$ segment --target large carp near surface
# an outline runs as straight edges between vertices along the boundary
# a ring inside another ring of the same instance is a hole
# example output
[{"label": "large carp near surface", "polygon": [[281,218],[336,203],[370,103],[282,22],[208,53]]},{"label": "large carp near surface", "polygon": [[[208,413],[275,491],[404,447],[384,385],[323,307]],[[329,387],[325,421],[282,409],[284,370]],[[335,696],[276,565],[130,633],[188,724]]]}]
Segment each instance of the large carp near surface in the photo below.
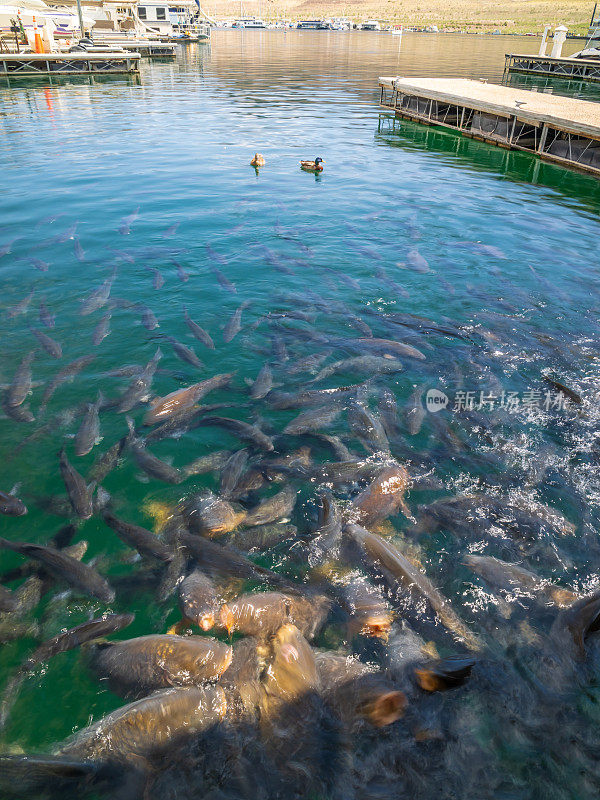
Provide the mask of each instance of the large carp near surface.
[{"label": "large carp near surface", "polygon": [[[443,131],[393,119],[377,106],[379,75],[439,75],[501,80],[504,52],[535,52],[535,39],[356,32],[215,31],[210,45],[185,45],[172,63],[143,62],[140,77],[14,81],[0,85],[0,385],[0,797],[303,798],[595,798],[599,792],[600,623],[600,277],[598,256],[600,185],[596,179]],[[596,98],[597,88],[516,79],[515,84]],[[265,166],[249,166],[255,152],[264,155]],[[323,170],[299,168],[321,157]]]}]

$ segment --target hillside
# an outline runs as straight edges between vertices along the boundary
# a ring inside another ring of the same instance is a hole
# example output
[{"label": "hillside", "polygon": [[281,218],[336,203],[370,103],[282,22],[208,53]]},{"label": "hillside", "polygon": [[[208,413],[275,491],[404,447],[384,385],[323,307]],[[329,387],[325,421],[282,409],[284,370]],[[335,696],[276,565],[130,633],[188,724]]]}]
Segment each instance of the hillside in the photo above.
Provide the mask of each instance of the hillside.
[{"label": "hillside", "polygon": [[[243,15],[261,15],[267,19],[283,18],[300,19],[347,16],[357,22],[373,18],[407,26],[437,25],[440,29],[445,28],[483,32],[497,29],[504,33],[542,32],[544,24],[565,24],[571,32],[586,34],[594,4],[585,0],[559,0],[552,2],[545,0],[503,0],[496,2],[489,0],[404,0],[282,0],[255,2],[245,0],[243,4]],[[207,12],[218,17],[232,17],[240,15],[240,3],[223,0],[212,0],[203,6]]]}]

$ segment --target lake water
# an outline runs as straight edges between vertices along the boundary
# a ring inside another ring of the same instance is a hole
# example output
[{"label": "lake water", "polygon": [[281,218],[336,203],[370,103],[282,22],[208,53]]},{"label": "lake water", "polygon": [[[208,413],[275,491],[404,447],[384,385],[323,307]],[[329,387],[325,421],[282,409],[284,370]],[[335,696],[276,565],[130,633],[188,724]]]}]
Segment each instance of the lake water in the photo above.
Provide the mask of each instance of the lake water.
[{"label": "lake water", "polygon": [[[598,648],[590,635],[584,657],[556,643],[556,608],[540,591],[503,592],[466,567],[467,554],[496,555],[579,594],[598,587],[600,475],[598,465],[600,323],[598,250],[600,187],[597,179],[431,128],[394,120],[377,106],[379,75],[463,76],[501,81],[505,52],[537,52],[538,40],[530,38],[407,34],[401,38],[369,33],[215,31],[210,45],[187,45],[173,62],[142,62],[141,77],[0,82],[0,328],[3,344],[0,379],[6,391],[22,358],[35,347],[32,394],[25,400],[36,420],[1,419],[2,491],[15,490],[30,510],[26,516],[0,518],[1,537],[45,544],[69,519],[69,510],[47,498],[65,496],[57,454],[63,445],[72,464],[85,476],[96,458],[127,433],[125,415],[109,405],[133,380],[108,374],[126,365],[147,365],[159,346],[163,354],[150,393],[163,395],[218,373],[235,372],[230,388],[217,390],[201,403],[230,404],[214,413],[255,423],[273,437],[303,408],[276,409],[270,399],[250,400],[247,383],[268,362],[278,392],[361,384],[354,397],[375,410],[383,390],[392,390],[400,412],[390,451],[419,481],[406,497],[416,525],[400,513],[384,523],[383,534],[412,555],[484,644],[472,676],[461,688],[426,696],[405,676],[401,632],[403,618],[440,656],[466,651],[438,625],[420,628],[421,616],[396,597],[397,617],[388,652],[367,655],[392,671],[410,701],[406,717],[383,730],[360,728],[334,788],[325,789],[314,758],[301,767],[313,796],[410,797],[584,798],[598,796]],[[110,606],[54,585],[25,619],[28,633],[0,649],[0,678],[4,686],[34,646],[33,624],[41,641],[107,610],[136,612],[136,621],[116,638],[164,632],[179,618],[176,594],[159,603],[155,589],[124,582],[146,568],[96,515],[79,524],[73,541],[89,542],[85,558],[117,586],[117,600]],[[43,752],[125,702],[95,678],[77,649],[37,667],[23,680],[1,739],[7,752]],[[103,482],[116,516],[151,529],[194,491],[219,488],[218,473],[167,484],[145,474],[127,453]],[[214,450],[244,447],[232,434],[210,425],[149,446],[158,457],[179,469]],[[384,375],[356,363],[311,384],[321,367],[360,355],[390,356],[389,346],[356,343],[373,335],[420,349],[425,359],[399,355],[404,371]],[[152,797],[188,796],[186,787],[228,789],[228,773],[205,782],[201,768],[169,766]],[[314,529],[320,480],[292,476],[300,495],[293,515],[302,547]],[[87,456],[76,457],[73,443],[85,408],[101,391],[107,405],[100,411],[100,441]],[[275,439],[278,456],[308,444],[314,464],[338,460],[323,439],[285,436]],[[426,413],[416,432],[407,421],[416,393],[421,404],[430,388],[445,394],[449,403],[440,413]],[[346,408],[323,429],[340,437],[358,459],[374,458],[349,427]],[[63,366],[88,354],[95,356],[72,381],[59,386],[41,414],[43,391]],[[515,78],[514,84],[596,98],[596,88]],[[261,564],[294,575],[294,550],[288,546],[261,554]],[[352,646],[334,619],[316,643],[348,652]],[[90,314],[80,314],[84,298],[114,276],[109,298]],[[438,515],[423,508],[443,498],[476,494],[476,499]],[[192,337],[182,308],[214,338],[214,351]],[[63,357],[55,360],[32,335],[33,327],[61,344]],[[178,359],[170,338],[195,349],[202,367]],[[222,331],[242,303],[241,332],[226,343]],[[298,360],[312,354],[324,356],[312,373],[289,370]],[[298,161],[321,156],[326,162],[323,173],[303,172]],[[571,403],[544,375],[570,388],[583,402]],[[21,556],[2,552],[3,571],[25,563]],[[95,346],[94,333],[106,314],[110,332]],[[274,490],[265,487],[243,498],[248,507]],[[527,511],[529,526],[509,521],[516,508]],[[130,411],[143,437],[144,405]],[[267,162],[257,173],[248,163],[258,150]],[[336,496],[344,503],[359,487],[337,487]],[[251,463],[271,457],[250,445]],[[508,510],[492,515],[489,497]],[[567,42],[566,55],[581,43]]]}]

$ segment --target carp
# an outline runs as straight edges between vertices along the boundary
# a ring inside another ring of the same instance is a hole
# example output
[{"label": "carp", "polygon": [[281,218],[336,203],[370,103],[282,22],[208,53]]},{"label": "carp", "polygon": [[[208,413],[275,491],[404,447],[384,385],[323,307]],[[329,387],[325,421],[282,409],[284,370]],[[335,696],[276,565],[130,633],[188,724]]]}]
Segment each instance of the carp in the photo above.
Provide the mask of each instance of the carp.
[{"label": "carp", "polygon": [[230,635],[234,630],[245,635],[267,637],[273,634],[286,623],[293,623],[306,638],[313,638],[327,615],[330,604],[329,599],[323,596],[310,596],[293,593],[286,594],[279,592],[256,592],[242,595],[222,606],[219,615],[219,625],[225,628]]},{"label": "carp", "polygon": [[455,656],[426,663],[415,670],[415,678],[421,689],[428,692],[441,691],[458,686],[466,680],[476,662],[473,657]]},{"label": "carp", "polygon": [[100,643],[95,646],[91,655],[92,668],[99,677],[108,679],[111,685],[126,693],[152,690],[172,686],[194,685],[207,681],[217,680],[230,664],[232,656],[232,647],[209,637],[194,636],[182,637],[168,634],[144,636],[112,643]]},{"label": "carp", "polygon": [[214,351],[215,347],[213,340],[206,330],[205,330],[193,320],[190,318],[186,305],[183,308],[185,322],[189,329],[197,340],[201,341],[205,346]]},{"label": "carp", "polygon": [[12,550],[26,557],[40,561],[49,573],[54,577],[66,583],[73,588],[107,603],[112,603],[115,597],[114,591],[103,577],[92,567],[52,547],[11,541],[0,538],[0,547]]},{"label": "carp", "polygon": [[74,378],[81,370],[87,366],[94,360],[95,356],[91,355],[87,355],[79,358],[68,364],[59,371],[48,386],[43,395],[39,413],[40,415],[44,412],[49,401],[58,387],[62,384]]},{"label": "carp", "polygon": [[358,634],[378,638],[387,641],[393,620],[393,615],[389,605],[378,588],[370,585],[365,580],[352,580],[343,588],[343,595],[350,612],[350,618],[348,628],[351,636]]},{"label": "carp", "polygon": [[383,727],[393,723],[403,716],[407,703],[405,695],[396,688],[372,667],[344,654],[327,651],[318,650],[313,653],[323,695],[343,721],[350,724],[358,718],[364,718],[376,727]]},{"label": "carp", "polygon": [[185,476],[182,472],[163,461],[146,449],[145,442],[136,436],[133,422],[129,417],[127,420],[130,433],[128,438],[129,448],[132,452],[135,461],[142,470],[151,477],[172,484],[177,484],[182,482]]},{"label": "carp", "polygon": [[165,562],[171,561],[173,557],[173,551],[154,534],[143,527],[124,522],[108,512],[104,512],[103,517],[106,524],[115,531],[121,540],[131,547],[138,551],[141,555]]},{"label": "carp", "polygon": [[220,493],[225,498],[231,497],[235,490],[245,470],[248,460],[248,452],[245,448],[232,454],[227,461],[223,468],[220,483]]},{"label": "carp", "polygon": [[257,506],[249,511],[246,515],[244,520],[244,524],[249,527],[256,525],[263,525],[289,516],[293,511],[297,497],[297,492],[292,486],[287,486],[282,491],[263,501]]},{"label": "carp", "polygon": [[225,695],[220,686],[208,685],[200,687],[171,688],[157,692],[147,697],[119,708],[94,724],[78,732],[59,749],[59,754],[82,758],[87,760],[134,761],[152,757],[177,742],[193,734],[207,729],[221,721],[225,715],[227,706]]},{"label": "carp", "polygon": [[253,399],[262,399],[269,393],[273,386],[273,379],[272,372],[268,364],[265,364],[258,373],[257,377],[250,387],[250,397]]},{"label": "carp", "polygon": [[157,398],[152,401],[143,421],[144,425],[150,425],[161,422],[190,408],[211,391],[227,386],[235,372],[216,375],[211,378],[182,389],[177,390],[162,398]]},{"label": "carp", "polygon": [[35,329],[31,329],[31,331],[36,337],[45,351],[54,358],[58,359],[62,358],[62,348],[59,342],[53,339],[42,331]]},{"label": "carp", "polygon": [[248,529],[240,529],[230,533],[227,537],[227,542],[242,551],[247,552],[254,550],[263,551],[275,546],[285,541],[295,538],[298,532],[297,527],[291,524],[276,523],[256,526]]},{"label": "carp", "polygon": [[211,579],[199,570],[195,570],[184,578],[179,587],[179,607],[184,620],[189,620],[197,624],[202,630],[207,631],[213,627],[218,613],[219,605],[215,588]]},{"label": "carp", "polygon": [[98,413],[103,401],[103,395],[99,391],[96,403],[89,403],[80,427],[75,438],[75,454],[80,457],[85,455],[91,451],[99,439],[100,433],[100,426]]},{"label": "carp", "polygon": [[117,403],[116,408],[117,413],[125,413],[131,410],[139,403],[147,398],[158,364],[163,355],[159,347],[153,357],[146,365],[142,371],[138,373]]},{"label": "carp", "polygon": [[274,445],[272,439],[262,432],[257,425],[253,425],[236,419],[214,416],[202,418],[199,422],[200,427],[205,425],[222,427],[240,439],[260,449],[268,451],[274,451]]},{"label": "carp", "polygon": [[247,515],[245,511],[238,511],[228,502],[209,492],[192,497],[186,504],[184,508],[184,515],[191,531],[198,535],[211,537],[229,532],[235,529],[246,519]]},{"label": "carp", "polygon": [[5,401],[7,405],[13,407],[20,406],[25,400],[31,390],[32,382],[32,375],[31,366],[36,354],[36,350],[33,350],[23,358],[7,391]]},{"label": "carp", "polygon": [[336,404],[328,406],[309,409],[301,413],[286,426],[283,433],[289,435],[299,435],[319,430],[326,427],[337,419],[341,415],[342,408]]},{"label": "carp", "polygon": [[407,517],[412,518],[410,511],[404,500],[404,496],[409,484],[409,475],[404,467],[397,465],[383,468],[366,489],[354,498],[347,512],[348,519],[360,525],[368,526],[397,513],[400,509]]},{"label": "carp", "polygon": [[354,524],[348,524],[344,529],[347,534],[362,547],[369,562],[384,571],[384,576],[392,589],[396,589],[398,585],[427,600],[445,627],[465,642],[470,649],[481,649],[477,638],[465,625],[451,607],[448,601],[438,592],[424,572],[416,567],[390,543],[380,537]]},{"label": "carp", "polygon": [[72,466],[68,460],[64,448],[60,452],[60,472],[67,491],[70,503],[76,515],[82,519],[88,519],[93,515],[92,499],[91,494],[83,478]]},{"label": "carp", "polygon": [[366,407],[357,403],[352,405],[348,411],[348,421],[351,428],[367,452],[374,453],[382,452],[386,454],[390,454],[390,446],[383,426],[379,418]]},{"label": "carp", "polygon": [[227,323],[223,332],[223,340],[227,343],[231,342],[233,339],[241,329],[241,319],[243,311],[250,305],[250,301],[244,301],[236,310]]},{"label": "carp", "polygon": [[28,513],[27,507],[25,505],[20,499],[11,493],[0,491],[0,514],[11,516],[21,516]]},{"label": "carp", "polygon": [[282,702],[290,702],[311,691],[317,691],[321,686],[313,652],[310,646],[297,627],[292,624],[284,624],[277,632],[271,642],[271,657],[262,682],[263,694],[262,705],[264,710],[272,711],[270,707],[275,700],[275,707]]},{"label": "carp", "polygon": [[542,595],[546,601],[549,601],[560,607],[565,607],[573,604],[580,597],[575,593],[543,580],[533,573],[516,564],[509,563],[493,557],[468,554],[465,558],[465,563],[478,574],[482,576],[484,580],[495,588],[509,592],[519,591],[526,594]]}]

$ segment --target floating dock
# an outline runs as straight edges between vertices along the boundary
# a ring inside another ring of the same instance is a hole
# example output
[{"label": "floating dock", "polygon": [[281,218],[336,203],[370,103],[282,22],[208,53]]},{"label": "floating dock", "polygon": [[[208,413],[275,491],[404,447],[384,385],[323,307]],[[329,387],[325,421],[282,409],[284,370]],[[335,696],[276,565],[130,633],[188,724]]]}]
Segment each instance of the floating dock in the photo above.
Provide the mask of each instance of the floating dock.
[{"label": "floating dock", "polygon": [[505,73],[518,73],[536,75],[570,80],[571,79],[594,82],[600,82],[600,59],[580,59],[560,57],[556,58],[534,55],[505,54]]},{"label": "floating dock", "polygon": [[98,42],[104,45],[114,46],[115,50],[122,49],[128,52],[135,52],[145,57],[156,58],[176,58],[176,46],[170,43],[151,40],[139,40],[120,38],[111,39],[111,37],[96,37]]},{"label": "floating dock", "polygon": [[152,42],[135,42],[133,43],[120,43],[119,46],[128,51],[138,52],[143,56],[153,58],[176,58],[176,46],[170,43]]},{"label": "floating dock", "polygon": [[120,74],[139,73],[140,54],[136,52],[108,53],[90,53],[82,52],[41,54],[33,53],[0,53],[0,77],[8,76],[13,77],[29,77],[43,75],[104,74]]},{"label": "floating dock", "polygon": [[381,90],[380,105],[393,111],[396,115],[428,125],[436,125],[458,131],[464,135],[502,147],[533,153],[543,159],[592,173],[600,177],[600,104],[541,92],[535,92],[466,79],[395,78],[383,77],[378,80]]}]

